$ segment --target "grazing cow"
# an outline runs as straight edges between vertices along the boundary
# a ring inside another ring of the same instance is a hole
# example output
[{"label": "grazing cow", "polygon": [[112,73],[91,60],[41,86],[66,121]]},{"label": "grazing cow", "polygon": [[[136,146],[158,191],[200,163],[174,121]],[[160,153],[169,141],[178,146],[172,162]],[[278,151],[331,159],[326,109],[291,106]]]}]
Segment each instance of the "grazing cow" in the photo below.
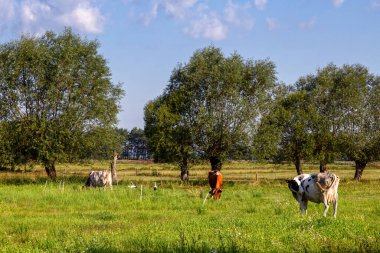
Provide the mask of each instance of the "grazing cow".
[{"label": "grazing cow", "polygon": [[306,213],[308,201],[319,203],[323,203],[325,207],[324,213],[324,217],[326,217],[329,207],[330,203],[333,203],[334,211],[334,218],[336,218],[337,209],[338,203],[338,193],[339,177],[332,173],[327,172],[323,173],[305,174],[296,176],[293,180],[286,180],[288,186],[292,193],[294,198],[299,202],[300,206],[301,213]]},{"label": "grazing cow", "polygon": [[223,177],[220,171],[222,167],[222,164],[219,158],[215,156],[211,156],[213,157],[210,157],[211,169],[208,174],[208,179],[211,190],[209,193],[213,198],[215,200],[216,200],[220,199],[222,191],[223,179]]},{"label": "grazing cow", "polygon": [[208,174],[208,179],[211,190],[210,192],[209,192],[212,197],[216,200],[220,199],[222,191],[223,179],[223,177],[220,171],[215,170],[211,170]]},{"label": "grazing cow", "polygon": [[91,171],[85,183],[84,182],[84,186],[89,187],[99,187],[103,186],[104,190],[105,191],[106,191],[106,187],[108,184],[110,188],[112,191],[112,175],[110,171],[106,170],[102,171]]}]

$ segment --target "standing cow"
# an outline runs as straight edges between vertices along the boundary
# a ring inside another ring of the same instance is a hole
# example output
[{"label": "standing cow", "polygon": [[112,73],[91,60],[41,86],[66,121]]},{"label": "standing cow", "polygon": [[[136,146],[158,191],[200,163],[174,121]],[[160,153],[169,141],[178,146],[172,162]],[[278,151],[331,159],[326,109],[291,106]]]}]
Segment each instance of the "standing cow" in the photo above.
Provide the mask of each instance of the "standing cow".
[{"label": "standing cow", "polygon": [[292,193],[294,198],[299,202],[300,206],[301,213],[306,213],[308,201],[319,203],[323,203],[325,207],[324,213],[324,217],[326,217],[330,204],[333,203],[334,211],[334,218],[336,218],[337,209],[338,203],[338,193],[339,177],[332,173],[327,172],[323,173],[307,174],[302,174],[297,176],[292,180],[286,180],[288,186]]},{"label": "standing cow", "polygon": [[84,186],[89,187],[103,187],[105,192],[106,190],[107,184],[110,188],[112,191],[112,176],[111,172],[107,170],[102,170],[104,171],[91,171],[85,183],[84,182]]}]

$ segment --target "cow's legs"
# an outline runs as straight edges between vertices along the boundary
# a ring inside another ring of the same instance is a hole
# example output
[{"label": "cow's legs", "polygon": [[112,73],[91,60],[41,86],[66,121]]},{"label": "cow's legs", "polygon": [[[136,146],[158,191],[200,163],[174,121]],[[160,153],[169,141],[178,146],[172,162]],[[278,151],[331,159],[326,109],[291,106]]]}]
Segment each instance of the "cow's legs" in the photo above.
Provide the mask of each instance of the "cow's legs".
[{"label": "cow's legs", "polygon": [[328,210],[329,208],[329,204],[327,200],[327,198],[324,199],[324,204],[325,208],[323,216],[326,217],[327,215]]},{"label": "cow's legs", "polygon": [[338,205],[338,193],[336,193],[336,196],[333,202],[334,214],[334,218],[336,218],[337,211]]},{"label": "cow's legs", "polygon": [[304,201],[300,201],[300,208],[301,214],[307,214],[307,209],[308,201],[306,200],[302,200]]}]

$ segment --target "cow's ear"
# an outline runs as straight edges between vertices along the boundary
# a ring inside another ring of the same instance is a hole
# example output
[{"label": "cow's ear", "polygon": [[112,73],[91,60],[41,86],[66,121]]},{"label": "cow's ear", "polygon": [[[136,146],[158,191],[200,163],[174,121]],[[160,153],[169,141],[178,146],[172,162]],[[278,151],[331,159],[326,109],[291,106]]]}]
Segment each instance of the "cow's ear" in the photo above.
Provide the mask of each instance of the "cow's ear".
[{"label": "cow's ear", "polygon": [[286,183],[290,183],[292,181],[290,180],[286,180],[285,179]]}]

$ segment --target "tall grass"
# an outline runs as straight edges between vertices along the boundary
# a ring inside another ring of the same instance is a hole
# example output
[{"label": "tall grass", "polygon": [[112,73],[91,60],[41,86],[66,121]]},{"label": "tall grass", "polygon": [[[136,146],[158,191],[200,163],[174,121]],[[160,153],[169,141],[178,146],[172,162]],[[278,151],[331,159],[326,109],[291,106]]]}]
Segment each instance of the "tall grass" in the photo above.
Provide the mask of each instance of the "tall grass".
[{"label": "tall grass", "polygon": [[254,184],[228,182],[224,188],[221,202],[208,199],[203,207],[202,202],[209,189],[205,184],[184,185],[168,182],[159,185],[159,190],[154,193],[152,182],[141,182],[143,189],[141,197],[140,184],[138,189],[129,189],[125,183],[114,187],[113,191],[104,191],[100,189],[82,190],[81,185],[75,182],[66,182],[64,186],[59,182],[46,182],[41,180],[33,183],[19,184],[0,184],[0,238],[1,252],[239,252],[380,252],[380,180],[363,182],[342,181],[339,190],[339,203],[337,219],[333,218],[331,209],[327,218],[323,218],[323,205],[309,204],[308,215],[300,216],[298,205],[282,181],[261,181]]}]

